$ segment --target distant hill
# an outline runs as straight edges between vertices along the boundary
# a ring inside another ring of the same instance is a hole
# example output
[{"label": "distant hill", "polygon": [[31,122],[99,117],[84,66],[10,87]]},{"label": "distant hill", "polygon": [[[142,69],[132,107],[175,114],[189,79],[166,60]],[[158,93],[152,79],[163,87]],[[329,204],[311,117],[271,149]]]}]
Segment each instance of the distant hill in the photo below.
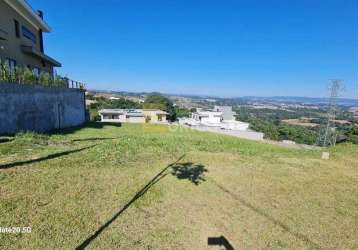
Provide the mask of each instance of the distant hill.
[{"label": "distant hill", "polygon": [[[254,96],[248,96],[229,98],[219,97],[215,96],[188,94],[173,94],[154,92],[137,92],[121,91],[99,90],[89,90],[89,92],[96,93],[103,93],[116,95],[127,96],[146,96],[152,94],[161,94],[167,96],[172,96],[189,98],[194,99],[208,99],[220,101],[228,101],[232,102],[239,101],[256,101],[265,102],[290,103],[310,104],[317,105],[327,104],[330,100],[328,98],[312,97],[307,97],[285,96],[270,96],[266,97]],[[337,103],[344,106],[358,106],[358,99],[338,98]]]},{"label": "distant hill", "polygon": [[[244,96],[246,97],[242,97],[242,99],[254,101],[254,100],[259,101],[263,101],[284,102],[297,103],[312,104],[326,104],[330,101],[329,100],[328,98],[323,98],[305,97],[301,97],[281,96],[263,97],[249,96]],[[337,98],[337,102],[339,105],[350,106],[358,106],[358,99],[341,98]]]}]

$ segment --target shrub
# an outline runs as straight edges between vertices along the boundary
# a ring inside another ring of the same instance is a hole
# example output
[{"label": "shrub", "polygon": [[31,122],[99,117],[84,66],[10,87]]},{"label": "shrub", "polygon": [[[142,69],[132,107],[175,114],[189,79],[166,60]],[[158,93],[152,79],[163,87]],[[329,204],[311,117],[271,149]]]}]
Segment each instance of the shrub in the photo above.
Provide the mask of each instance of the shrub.
[{"label": "shrub", "polygon": [[35,84],[37,80],[37,78],[30,69],[26,68],[23,73],[24,75],[24,83],[27,84]]},{"label": "shrub", "polygon": [[271,121],[267,121],[257,118],[250,118],[249,120],[250,124],[250,128],[256,131],[262,132],[265,134],[264,138],[274,140],[291,140],[297,143],[313,145],[317,140],[317,133],[314,131],[307,128],[292,125],[282,124],[277,125],[276,123]]},{"label": "shrub", "polygon": [[299,126],[290,125],[284,124],[280,124],[278,127],[279,136],[280,140],[290,140],[303,144],[307,144],[311,145],[315,144],[317,140],[317,133],[309,129]]},{"label": "shrub", "polygon": [[56,75],[54,79],[54,83],[56,86],[63,87],[67,87],[67,80],[65,78],[58,75]]},{"label": "shrub", "polygon": [[251,129],[256,131],[263,132],[264,134],[264,138],[267,139],[275,140],[279,140],[280,135],[278,129],[276,125],[270,122],[266,121],[256,118],[253,118],[249,119]]},{"label": "shrub", "polygon": [[175,107],[176,116],[177,118],[186,117],[190,117],[191,115],[191,110],[185,108],[181,108]]},{"label": "shrub", "polygon": [[30,69],[26,67],[17,67],[13,70],[10,69],[8,64],[4,63],[0,63],[0,82],[6,82],[22,84],[38,84],[46,86],[50,86],[67,87],[67,79],[59,75],[53,76],[47,72],[43,72],[38,76]]},{"label": "shrub", "polygon": [[53,79],[49,73],[45,72],[41,72],[41,73],[38,80],[39,80],[39,82],[46,86],[48,86],[52,85],[53,81]]},{"label": "shrub", "polygon": [[0,80],[4,82],[11,82],[11,72],[9,66],[6,64],[0,64],[1,71],[0,72]]},{"label": "shrub", "polygon": [[351,130],[346,133],[347,139],[347,141],[352,142],[354,144],[358,144],[358,125],[354,125],[351,129]]}]

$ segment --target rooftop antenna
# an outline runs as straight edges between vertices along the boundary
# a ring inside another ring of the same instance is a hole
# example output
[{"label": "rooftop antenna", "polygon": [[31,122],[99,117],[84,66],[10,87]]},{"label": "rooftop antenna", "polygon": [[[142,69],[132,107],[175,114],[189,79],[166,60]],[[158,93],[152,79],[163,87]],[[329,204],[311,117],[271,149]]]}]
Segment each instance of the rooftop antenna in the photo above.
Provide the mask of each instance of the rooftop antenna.
[{"label": "rooftop antenna", "polygon": [[343,80],[336,79],[332,79],[328,87],[330,94],[327,112],[327,117],[326,124],[321,128],[317,144],[320,146],[326,147],[331,146],[335,146],[336,142],[337,136],[336,130],[334,126],[334,121],[336,116],[337,108],[337,98],[342,90],[343,90]]}]

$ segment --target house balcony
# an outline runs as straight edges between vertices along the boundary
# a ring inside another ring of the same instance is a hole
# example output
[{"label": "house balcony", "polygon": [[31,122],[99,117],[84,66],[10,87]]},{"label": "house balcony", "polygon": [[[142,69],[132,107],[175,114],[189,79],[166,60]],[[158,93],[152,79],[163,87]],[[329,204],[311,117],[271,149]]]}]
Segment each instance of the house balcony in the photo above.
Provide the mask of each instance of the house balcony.
[{"label": "house balcony", "polygon": [[50,64],[56,67],[60,67],[62,66],[61,63],[39,51],[32,46],[28,46],[22,45],[21,48],[22,51],[27,54],[41,59]]}]

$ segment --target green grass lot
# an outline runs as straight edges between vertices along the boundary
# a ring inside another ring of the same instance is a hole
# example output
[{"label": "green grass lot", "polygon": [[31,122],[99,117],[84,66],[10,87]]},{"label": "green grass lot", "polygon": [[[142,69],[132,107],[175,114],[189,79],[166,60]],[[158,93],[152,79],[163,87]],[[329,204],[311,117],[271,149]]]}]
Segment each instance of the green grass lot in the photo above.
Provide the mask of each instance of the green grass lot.
[{"label": "green grass lot", "polygon": [[125,124],[121,127],[110,125],[104,126],[92,123],[82,128],[49,135],[21,134],[8,141],[0,140],[0,227],[31,227],[31,233],[0,233],[0,249],[73,249],[77,248],[100,249],[221,249],[217,246],[208,246],[208,238],[224,236],[234,249],[358,249],[358,146],[343,144],[331,150],[331,160],[321,160],[319,150],[310,151],[291,149],[219,135],[158,125]]}]

